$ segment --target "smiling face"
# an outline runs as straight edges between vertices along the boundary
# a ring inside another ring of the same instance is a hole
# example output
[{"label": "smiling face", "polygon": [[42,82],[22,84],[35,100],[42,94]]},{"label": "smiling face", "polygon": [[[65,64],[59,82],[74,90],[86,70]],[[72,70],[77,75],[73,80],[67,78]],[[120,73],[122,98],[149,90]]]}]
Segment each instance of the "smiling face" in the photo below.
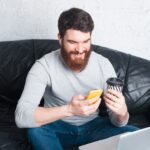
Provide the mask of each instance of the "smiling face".
[{"label": "smiling face", "polygon": [[68,67],[74,71],[79,72],[83,70],[86,66],[88,62],[89,57],[91,52],[91,36],[90,32],[82,32],[78,30],[70,29],[68,29],[65,33],[64,37],[62,39],[59,34],[58,36],[60,45],[61,45],[61,54],[64,61]]}]

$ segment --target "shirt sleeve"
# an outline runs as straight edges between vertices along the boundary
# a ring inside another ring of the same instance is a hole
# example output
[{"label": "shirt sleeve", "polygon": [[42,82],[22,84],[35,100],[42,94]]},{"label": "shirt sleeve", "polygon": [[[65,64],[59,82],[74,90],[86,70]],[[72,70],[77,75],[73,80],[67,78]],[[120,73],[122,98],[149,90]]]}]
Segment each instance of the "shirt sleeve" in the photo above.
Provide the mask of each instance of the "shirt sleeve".
[{"label": "shirt sleeve", "polygon": [[26,82],[21,96],[18,102],[15,113],[15,120],[18,127],[22,128],[35,127],[37,126],[34,119],[34,114],[35,110],[38,106],[42,98],[45,91],[46,86],[51,83],[50,80],[47,70],[45,66],[44,61],[43,62],[37,61],[33,66],[29,72],[27,76]]},{"label": "shirt sleeve", "polygon": [[122,122],[117,122],[116,116],[112,111],[108,109],[108,112],[110,120],[113,125],[117,127],[121,127],[127,125],[129,118],[129,113],[127,119]]}]

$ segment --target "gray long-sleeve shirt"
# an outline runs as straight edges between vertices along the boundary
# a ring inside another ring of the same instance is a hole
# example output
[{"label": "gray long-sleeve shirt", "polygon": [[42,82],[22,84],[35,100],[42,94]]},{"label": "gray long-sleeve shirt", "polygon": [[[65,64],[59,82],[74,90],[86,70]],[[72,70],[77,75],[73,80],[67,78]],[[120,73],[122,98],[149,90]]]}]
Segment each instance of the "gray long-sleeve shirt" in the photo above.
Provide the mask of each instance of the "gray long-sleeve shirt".
[{"label": "gray long-sleeve shirt", "polygon": [[[44,97],[44,107],[51,107],[60,106],[68,104],[71,100],[73,96],[80,94],[86,96],[89,91],[95,89],[101,89],[106,90],[106,80],[110,77],[117,77],[113,67],[109,61],[109,60],[99,54],[92,52],[90,56],[89,61],[85,69],[79,73],[73,71],[68,68],[65,64],[61,56],[60,50],[55,51],[50,53],[44,56],[40,59],[36,61],[36,62],[31,69],[28,74],[23,92],[20,98],[16,109],[15,114],[16,123],[18,127],[36,127],[36,124],[33,115],[40,102],[42,97]],[[74,116],[63,118],[62,120],[74,125],[81,125],[86,123],[90,121],[98,116],[98,110],[95,112],[88,116]],[[115,119],[114,115],[110,114],[110,118],[113,124],[117,126],[121,126],[127,123],[127,121],[122,124],[118,124]]]}]

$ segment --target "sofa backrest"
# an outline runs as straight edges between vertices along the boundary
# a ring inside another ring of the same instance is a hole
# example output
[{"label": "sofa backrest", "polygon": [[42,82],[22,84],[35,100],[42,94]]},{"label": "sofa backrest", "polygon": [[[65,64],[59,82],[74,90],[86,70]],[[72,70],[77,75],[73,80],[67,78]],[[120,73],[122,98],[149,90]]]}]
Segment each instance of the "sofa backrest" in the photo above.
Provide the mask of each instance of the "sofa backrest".
[{"label": "sofa backrest", "polygon": [[[27,73],[35,61],[40,58],[45,54],[59,48],[58,40],[22,40],[20,41],[14,41],[0,42],[0,112],[1,112],[0,116],[0,120],[4,122],[14,122],[13,113],[15,109],[16,105],[21,94],[23,89]],[[124,85],[123,93],[125,96],[126,100],[130,113],[134,114],[143,113],[147,112],[150,107],[150,61],[121,52],[99,46],[93,45],[93,50],[99,53],[108,58],[114,67],[117,74],[119,78],[120,78],[124,81]]]}]

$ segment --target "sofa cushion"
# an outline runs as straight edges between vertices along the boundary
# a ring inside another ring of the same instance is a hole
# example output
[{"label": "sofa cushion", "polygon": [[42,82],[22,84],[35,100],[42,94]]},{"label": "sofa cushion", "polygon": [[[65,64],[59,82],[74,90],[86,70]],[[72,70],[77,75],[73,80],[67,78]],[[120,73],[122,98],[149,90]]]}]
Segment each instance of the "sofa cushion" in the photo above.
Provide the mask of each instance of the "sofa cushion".
[{"label": "sofa cushion", "polygon": [[1,125],[0,130],[0,150],[32,150],[32,148],[30,144],[28,142],[26,135],[26,129],[19,129],[19,130],[15,127],[17,126],[4,126],[2,127]]}]

